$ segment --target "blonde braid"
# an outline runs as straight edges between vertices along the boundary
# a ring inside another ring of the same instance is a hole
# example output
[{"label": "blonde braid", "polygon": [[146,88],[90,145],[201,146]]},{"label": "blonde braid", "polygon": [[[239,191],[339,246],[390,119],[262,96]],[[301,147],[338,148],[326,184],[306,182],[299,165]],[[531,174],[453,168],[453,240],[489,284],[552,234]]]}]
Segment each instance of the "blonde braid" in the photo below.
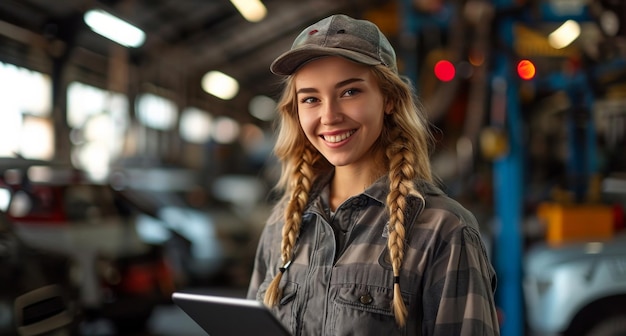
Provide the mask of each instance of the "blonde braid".
[{"label": "blonde braid", "polygon": [[292,178],[293,184],[289,186],[291,196],[285,209],[284,216],[285,222],[282,231],[281,258],[283,264],[269,286],[264,297],[264,302],[268,307],[276,306],[282,295],[279,285],[283,274],[292,262],[293,250],[300,232],[303,211],[307,204],[314,177],[314,164],[319,158],[319,154],[307,146],[304,147],[303,154],[294,166],[292,173]]},{"label": "blonde braid", "polygon": [[401,327],[406,325],[408,310],[402,298],[400,287],[400,273],[404,259],[406,235],[405,224],[405,213],[407,205],[407,197],[412,196],[425,200],[423,196],[417,189],[414,183],[419,179],[432,183],[432,175],[429,158],[429,150],[432,138],[427,121],[409,80],[405,80],[387,67],[379,65],[372,68],[373,74],[377,79],[383,94],[386,98],[385,105],[392,105],[384,120],[385,124],[377,148],[385,149],[388,167],[389,187],[390,191],[386,199],[387,207],[390,216],[388,227],[389,235],[387,243],[393,271],[394,283],[392,308],[397,324]]},{"label": "blonde braid", "polygon": [[400,326],[405,326],[408,312],[400,291],[400,271],[404,257],[406,232],[404,227],[405,219],[404,212],[406,208],[406,199],[410,194],[419,195],[414,186],[414,179],[416,175],[413,163],[416,159],[413,149],[407,147],[408,142],[403,135],[401,128],[396,128],[391,138],[396,140],[391,143],[386,152],[387,157],[389,161],[389,169],[390,191],[387,197],[387,206],[390,213],[388,246],[394,277],[393,310],[396,321]]}]

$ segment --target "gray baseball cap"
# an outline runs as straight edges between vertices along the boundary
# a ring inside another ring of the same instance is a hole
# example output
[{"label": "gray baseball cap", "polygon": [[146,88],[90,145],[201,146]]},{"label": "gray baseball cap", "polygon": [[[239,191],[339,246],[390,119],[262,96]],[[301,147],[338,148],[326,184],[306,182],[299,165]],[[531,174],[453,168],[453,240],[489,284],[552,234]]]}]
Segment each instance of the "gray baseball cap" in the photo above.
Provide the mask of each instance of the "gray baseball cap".
[{"label": "gray baseball cap", "polygon": [[304,64],[315,59],[326,56],[341,56],[356,62],[368,65],[382,64],[397,72],[396,55],[394,50],[389,41],[375,24],[366,20],[359,20],[340,14],[328,17],[319,21],[303,30],[295,40],[290,50],[282,54],[271,63],[270,70],[277,75],[291,75]]}]

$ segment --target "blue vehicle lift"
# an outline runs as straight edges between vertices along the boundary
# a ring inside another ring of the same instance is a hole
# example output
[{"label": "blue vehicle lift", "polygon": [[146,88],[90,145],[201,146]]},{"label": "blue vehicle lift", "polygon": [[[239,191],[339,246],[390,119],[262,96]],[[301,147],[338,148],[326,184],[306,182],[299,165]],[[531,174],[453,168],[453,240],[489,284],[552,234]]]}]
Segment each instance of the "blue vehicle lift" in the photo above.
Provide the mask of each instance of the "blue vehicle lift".
[{"label": "blue vehicle lift", "polygon": [[[525,334],[524,304],[522,286],[523,235],[521,231],[523,215],[524,191],[524,165],[523,122],[519,92],[519,80],[514,70],[517,61],[511,55],[510,51],[495,49],[492,58],[491,76],[492,98],[502,103],[492,105],[492,125],[504,129],[508,137],[508,152],[494,162],[493,169],[495,212],[497,219],[497,227],[495,233],[493,260],[498,276],[498,288],[496,292],[496,303],[502,314],[501,332],[502,336],[521,336]],[[569,176],[589,175],[596,173],[598,168],[595,150],[595,129],[590,112],[583,140],[575,134],[573,117],[569,115],[567,124],[570,156],[567,164]],[[453,1],[446,1],[442,10],[434,15],[425,15],[415,11],[411,0],[403,0],[401,7],[401,15],[403,23],[403,34],[414,37],[422,28],[429,25],[442,26],[448,24],[454,10]],[[566,91],[571,100],[583,106],[590,107],[592,103],[591,90],[587,87],[588,83],[586,76],[580,73],[572,77],[566,77],[562,74],[553,74],[542,80],[535,79],[535,84],[551,89]],[[515,40],[515,24],[533,19],[523,12],[518,16],[508,15],[498,18],[497,38],[508,43],[511,51]],[[590,20],[586,8],[577,13],[568,13],[566,17],[544,2],[540,6],[541,21],[562,22],[568,19],[580,21]],[[517,0],[491,0],[496,10],[515,8]],[[406,61],[404,73],[416,83],[418,70],[413,61]],[[575,186],[577,195],[586,189],[586,185]],[[404,55],[407,60],[416,56],[410,54],[415,50],[410,50]]]},{"label": "blue vehicle lift", "polygon": [[[509,54],[498,50],[494,56],[492,82],[502,82],[506,83],[502,93],[493,90],[492,94],[502,94],[506,104],[504,125],[496,125],[503,127],[508,135],[508,154],[494,162],[494,190],[496,215],[499,220],[499,227],[496,233],[494,256],[495,267],[499,278],[499,285],[496,295],[496,302],[503,314],[501,332],[502,336],[522,336],[525,332],[524,306],[522,284],[523,235],[521,231],[524,199],[524,161],[525,154],[522,130],[523,121],[519,93],[519,81],[514,70],[516,60],[512,60]],[[582,140],[576,133],[574,116],[568,111],[567,125],[569,158],[566,164],[569,176],[588,177],[597,172],[597,161],[595,149],[595,129],[591,113],[587,113],[585,134]],[[534,85],[552,90],[564,90],[572,102],[589,109],[593,102],[591,93],[586,76],[580,72],[570,77],[560,73],[549,74],[545,79],[534,79]],[[544,2],[541,8],[541,21],[563,22],[569,19],[584,21],[589,19],[585,10],[567,17],[563,17]],[[508,16],[500,20],[498,28],[500,40],[512,43],[515,39],[514,24],[525,19]],[[496,7],[506,8],[514,5],[514,0],[494,0]],[[576,194],[581,195],[587,187],[588,178],[581,178],[582,184],[574,187]]]}]

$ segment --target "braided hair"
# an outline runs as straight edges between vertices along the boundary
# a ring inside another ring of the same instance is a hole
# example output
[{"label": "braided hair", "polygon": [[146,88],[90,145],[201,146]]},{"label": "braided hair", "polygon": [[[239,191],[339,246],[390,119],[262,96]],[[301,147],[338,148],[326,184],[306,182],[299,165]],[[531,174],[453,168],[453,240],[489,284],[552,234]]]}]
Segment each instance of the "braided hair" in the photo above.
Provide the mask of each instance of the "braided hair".
[{"label": "braided hair", "polygon": [[[378,65],[371,68],[380,88],[386,104],[392,106],[391,113],[385,115],[383,130],[373,149],[373,153],[385,153],[381,159],[388,174],[390,192],[386,200],[386,209],[389,214],[389,225],[388,249],[394,276],[392,309],[398,326],[405,326],[408,312],[400,291],[400,272],[404,258],[406,234],[404,224],[407,197],[412,196],[424,199],[415,186],[414,181],[418,179],[432,181],[429,153],[432,138],[424,115],[411,85],[386,66]],[[309,142],[300,127],[297,110],[297,105],[293,75],[285,79],[285,89],[278,105],[279,116],[278,136],[274,150],[276,156],[282,164],[282,173],[276,187],[284,190],[284,198],[287,203],[284,213],[284,226],[282,232],[281,254],[282,264],[267,290],[264,300],[265,304],[271,307],[277,304],[281,296],[279,285],[283,274],[293,258],[295,243],[299,235],[303,212],[307,204],[312,185],[319,176],[332,171],[333,167]]]},{"label": "braided hair", "polygon": [[287,204],[284,210],[284,225],[282,231],[281,256],[282,264],[278,272],[269,286],[264,297],[264,303],[271,307],[277,304],[281,297],[281,291],[279,286],[282,275],[292,260],[294,246],[299,235],[303,212],[308,202],[311,188],[316,178],[324,172],[330,172],[333,168],[310,143],[301,130],[297,110],[297,99],[293,81],[290,77],[286,79],[283,95],[278,105],[279,116],[278,135],[274,149],[274,153],[282,164],[280,178],[277,184],[276,188],[284,191],[283,199]]}]

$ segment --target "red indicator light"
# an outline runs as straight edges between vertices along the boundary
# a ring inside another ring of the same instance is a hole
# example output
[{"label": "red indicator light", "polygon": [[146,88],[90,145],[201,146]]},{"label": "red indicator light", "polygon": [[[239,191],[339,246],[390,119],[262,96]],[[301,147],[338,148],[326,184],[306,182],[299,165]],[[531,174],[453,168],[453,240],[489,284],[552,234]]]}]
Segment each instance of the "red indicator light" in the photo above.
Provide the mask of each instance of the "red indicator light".
[{"label": "red indicator light", "polygon": [[455,77],[456,70],[455,69],[454,65],[450,62],[446,60],[441,60],[436,63],[434,69],[435,76],[440,80],[445,82],[450,81]]},{"label": "red indicator light", "polygon": [[536,71],[535,65],[532,62],[528,60],[522,60],[518,63],[517,68],[517,72],[520,78],[527,80],[534,78]]}]

